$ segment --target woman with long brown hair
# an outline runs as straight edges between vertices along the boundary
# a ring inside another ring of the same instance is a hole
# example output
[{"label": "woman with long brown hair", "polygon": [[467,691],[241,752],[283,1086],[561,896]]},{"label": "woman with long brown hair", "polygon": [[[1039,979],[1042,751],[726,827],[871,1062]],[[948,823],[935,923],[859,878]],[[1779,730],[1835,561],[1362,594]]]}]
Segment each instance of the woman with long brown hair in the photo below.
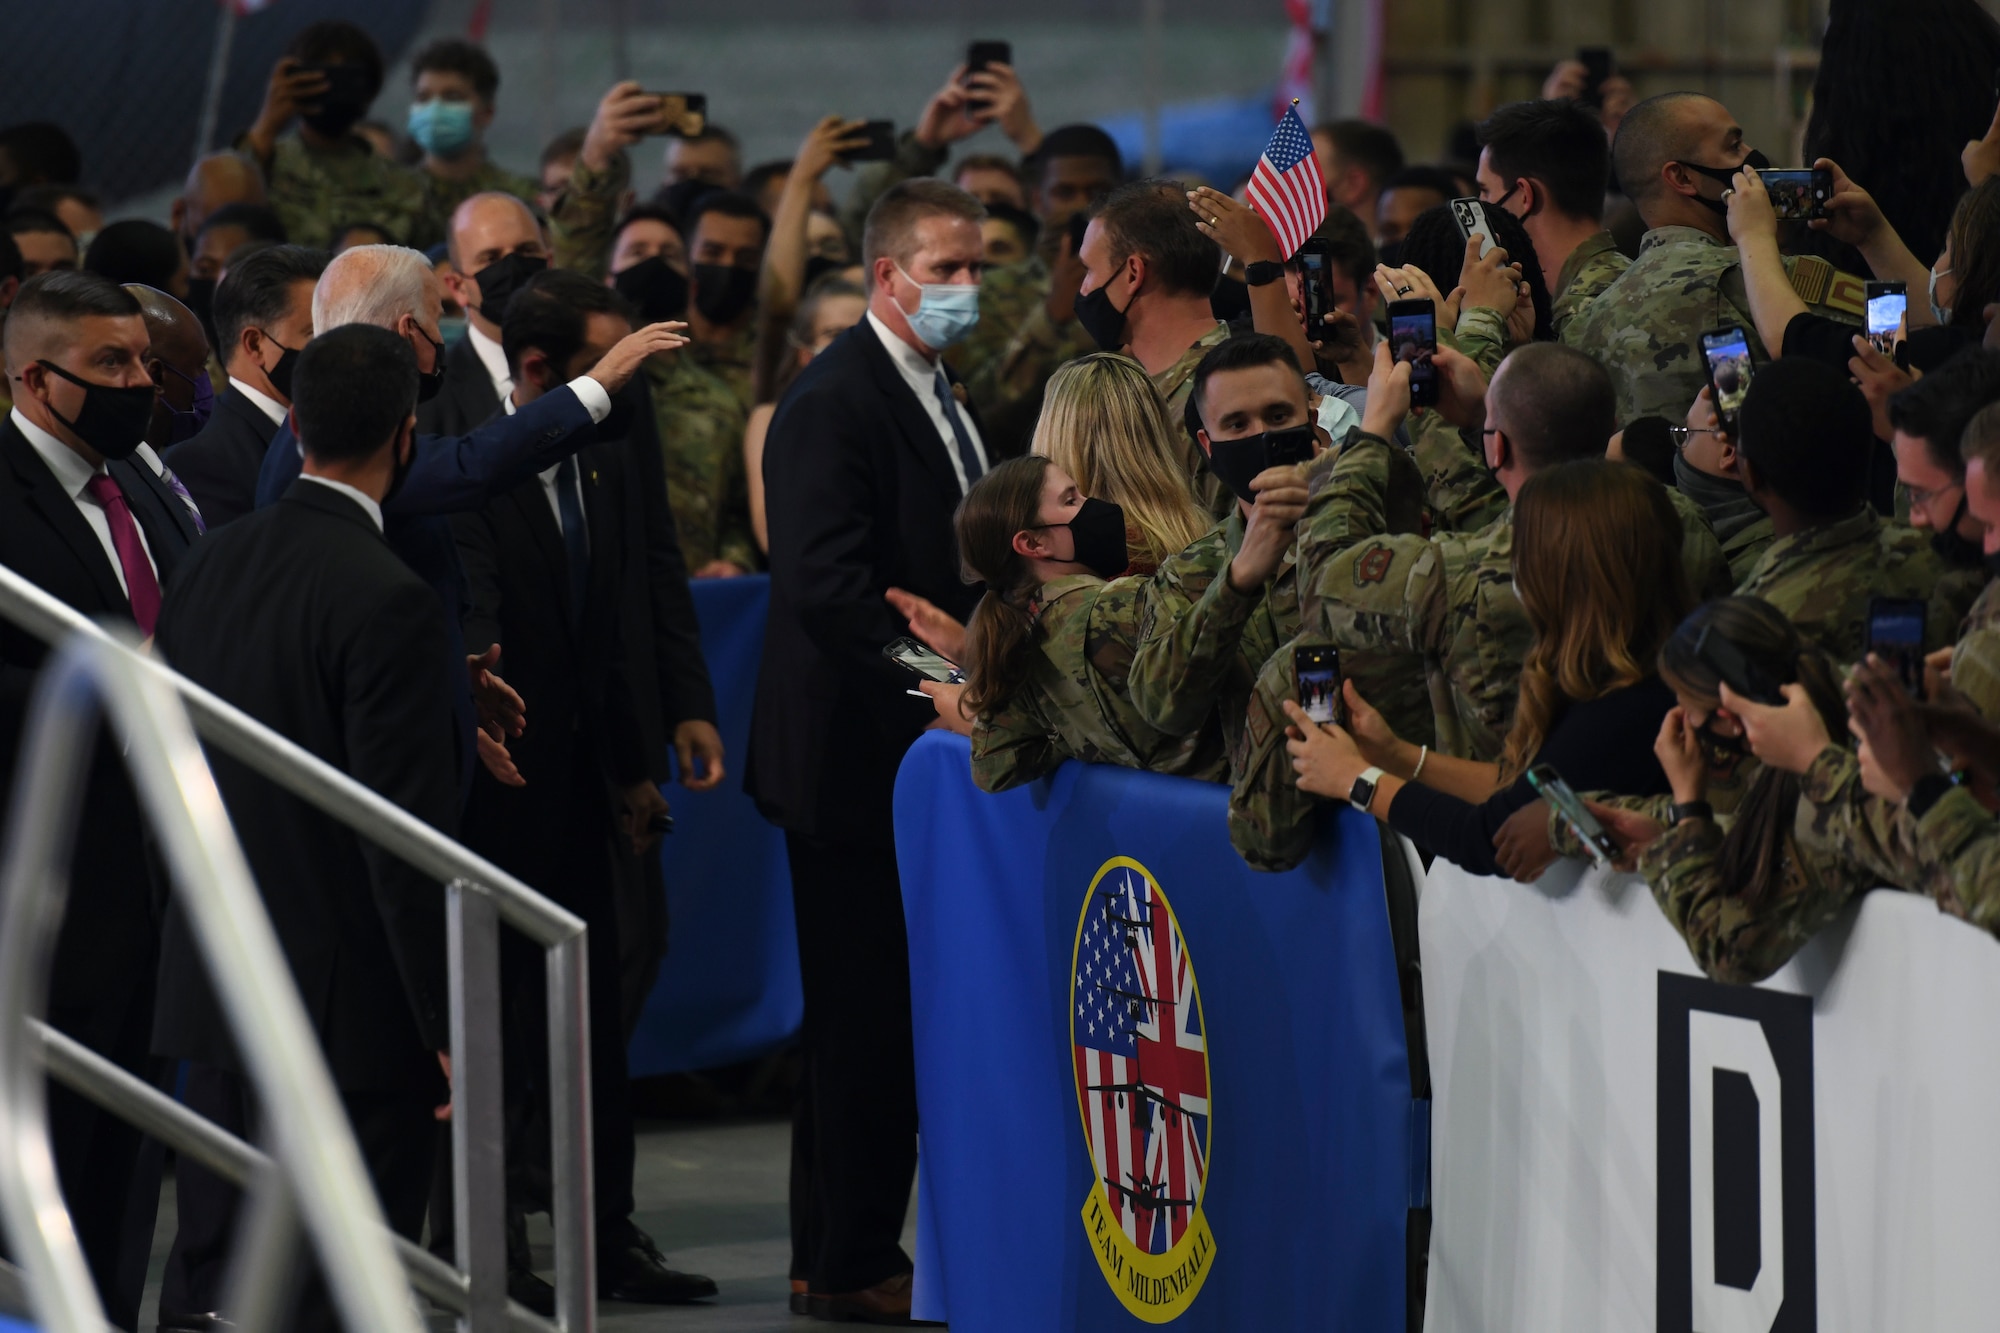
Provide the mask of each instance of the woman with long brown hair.
[{"label": "woman with long brown hair", "polygon": [[1496,874],[1493,838],[1509,815],[1538,798],[1524,776],[1530,766],[1548,763],[1576,789],[1642,795],[1665,793],[1669,786],[1650,745],[1675,697],[1654,671],[1654,659],[1691,603],[1680,555],[1682,525],[1664,490],[1636,467],[1595,459],[1558,465],[1530,476],[1516,498],[1513,572],[1522,607],[1535,637],[1523,662],[1514,719],[1497,766],[1418,750],[1397,738],[1350,685],[1346,693],[1351,729],[1310,723],[1295,702],[1285,704],[1296,733],[1289,746],[1301,789],[1330,799],[1350,799],[1426,849],[1477,873]]},{"label": "woman with long brown hair", "polygon": [[1220,729],[1213,720],[1189,737],[1165,736],[1141,720],[1126,693],[1126,678],[1137,644],[1137,605],[1146,580],[1121,574],[1130,563],[1127,516],[1119,505],[1091,496],[1049,458],[1033,455],[999,464],[974,485],[960,505],[957,525],[964,576],[987,585],[966,629],[963,663],[967,683],[956,704],[940,697],[940,715],[972,718],[973,778],[985,791],[1000,791],[1043,775],[1069,757],[1217,781],[1227,769]]}]

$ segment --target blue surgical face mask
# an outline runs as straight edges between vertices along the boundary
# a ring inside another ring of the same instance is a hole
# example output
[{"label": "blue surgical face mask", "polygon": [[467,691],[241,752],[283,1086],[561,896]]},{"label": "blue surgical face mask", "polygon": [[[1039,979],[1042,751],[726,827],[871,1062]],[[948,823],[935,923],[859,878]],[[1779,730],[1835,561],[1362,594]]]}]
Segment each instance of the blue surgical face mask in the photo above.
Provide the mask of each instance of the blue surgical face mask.
[{"label": "blue surgical face mask", "polygon": [[1951,274],[1951,269],[1939,270],[1933,267],[1928,275],[1928,298],[1933,317],[1939,325],[1947,325],[1951,322],[1952,310],[1940,306],[1937,299],[1937,285],[1940,277]]},{"label": "blue surgical face mask", "polygon": [[960,341],[979,321],[979,288],[978,284],[920,284],[898,265],[897,270],[921,291],[919,306],[915,312],[904,312],[913,334],[933,351],[941,351]]},{"label": "blue surgical face mask", "polygon": [[446,158],[457,156],[474,144],[473,105],[469,102],[434,99],[430,101],[414,103],[410,108],[407,121],[407,130],[411,139],[427,153]]}]

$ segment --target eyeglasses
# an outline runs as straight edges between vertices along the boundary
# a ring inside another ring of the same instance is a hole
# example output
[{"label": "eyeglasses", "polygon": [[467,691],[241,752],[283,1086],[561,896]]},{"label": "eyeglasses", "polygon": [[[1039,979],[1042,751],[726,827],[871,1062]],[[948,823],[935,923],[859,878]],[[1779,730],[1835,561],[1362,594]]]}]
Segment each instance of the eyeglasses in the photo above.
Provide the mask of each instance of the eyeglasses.
[{"label": "eyeglasses", "polygon": [[1706,428],[1693,428],[1685,426],[1669,426],[1668,429],[1676,454],[1683,454],[1693,434],[1708,435],[1716,433]]}]

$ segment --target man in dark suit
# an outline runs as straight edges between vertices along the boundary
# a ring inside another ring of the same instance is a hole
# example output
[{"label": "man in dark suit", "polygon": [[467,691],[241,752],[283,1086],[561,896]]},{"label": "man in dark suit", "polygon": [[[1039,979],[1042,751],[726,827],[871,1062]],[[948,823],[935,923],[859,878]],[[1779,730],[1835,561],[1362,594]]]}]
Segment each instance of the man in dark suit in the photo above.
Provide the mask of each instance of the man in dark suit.
[{"label": "man in dark suit", "polygon": [[976,320],[982,253],[977,200],[942,182],[915,178],[887,191],[869,213],[863,247],[872,285],[868,316],[807,365],[776,410],[763,459],[771,542],[771,602],[745,785],[787,837],[805,1001],[806,1092],[793,1132],[793,1302],[824,1318],[894,1320],[910,1313],[910,1264],[898,1244],[915,1165],[916,1122],[907,949],[892,830],[891,793],[901,757],[936,712],[905,692],[912,680],[881,653],[903,628],[883,597],[891,586],[913,590],[963,619],[974,597],[961,581],[951,515],[965,491],[989,466],[977,421],[938,356]]},{"label": "man in dark suit", "polygon": [[327,263],[326,252],[282,244],[255,253],[231,266],[214,292],[212,316],[228,383],[207,425],[196,436],[167,450],[168,465],[192,494],[208,527],[215,528],[234,521],[253,510],[258,475],[268,448],[290,408],[291,374],[300,350],[312,336],[312,291]]},{"label": "man in dark suit", "polygon": [[[669,809],[653,780],[620,636],[622,570],[643,558],[640,534],[626,526],[626,451],[613,443],[594,445],[451,522],[471,591],[464,626],[468,647],[478,654],[499,646],[508,679],[531,705],[534,723],[510,746],[518,778],[512,786],[485,772],[477,776],[465,823],[467,843],[583,918],[589,929],[593,1151],[600,1293],[607,1299],[661,1303],[713,1297],[712,1280],[670,1270],[649,1236],[632,1224],[634,1141],[619,990],[619,931],[611,880],[610,841],[614,828],[632,855],[654,850]],[[517,411],[560,386],[630,333],[631,312],[613,291],[578,274],[558,271],[535,276],[512,302],[502,333],[512,380],[505,411]],[[546,1049],[541,959],[532,948],[510,948],[505,980],[511,1101],[534,1100]],[[515,1254],[509,1289],[528,1305],[553,1313],[553,1292]],[[509,1160],[518,1163],[537,1147],[514,1137]],[[529,1203],[517,1187],[510,1202],[517,1212]]]},{"label": "man in dark suit", "polygon": [[[188,537],[130,461],[151,419],[155,390],[144,366],[149,340],[137,300],[97,274],[57,270],[23,284],[5,327],[5,351],[14,405],[0,434],[0,563],[77,610],[153,633],[165,584],[188,550]],[[48,1016],[55,1026],[143,1078],[146,1069],[158,932],[141,812],[116,746],[100,742],[90,768],[68,906],[52,972]],[[58,1174],[81,1243],[112,1322],[130,1328],[137,1317],[157,1188],[134,1210],[134,1175],[142,1137],[121,1120],[59,1087],[51,1087],[49,1118]],[[0,798],[10,796],[31,688],[47,654],[40,640],[10,623],[0,623]],[[148,1235],[134,1250],[132,1231]]]},{"label": "man in dark suit", "polygon": [[[293,415],[307,451],[301,475],[280,502],[210,537],[180,571],[159,624],[158,649],[176,669],[447,834],[456,834],[458,800],[445,632],[432,591],[388,548],[379,507],[412,458],[417,370],[408,344],[383,329],[353,325],[309,342],[296,363]],[[434,1142],[433,1124],[448,1096],[449,1004],[442,895],[437,883],[219,751],[210,761],[391,1226],[411,1239],[421,1230]],[[173,907],[165,931],[155,1043],[158,1052],[191,1060],[192,1076],[239,1072],[233,1040],[206,982],[205,967],[184,914]],[[335,1328],[328,1302],[307,1298],[296,1327]]]},{"label": "man in dark suit", "polygon": [[509,299],[532,277],[549,266],[548,250],[535,216],[517,197],[501,192],[484,192],[467,197],[452,213],[447,236],[452,271],[443,277],[444,285],[468,316],[466,336],[445,353],[446,375],[442,391],[418,409],[421,433],[451,436],[467,434],[497,416],[513,385],[500,337]]}]

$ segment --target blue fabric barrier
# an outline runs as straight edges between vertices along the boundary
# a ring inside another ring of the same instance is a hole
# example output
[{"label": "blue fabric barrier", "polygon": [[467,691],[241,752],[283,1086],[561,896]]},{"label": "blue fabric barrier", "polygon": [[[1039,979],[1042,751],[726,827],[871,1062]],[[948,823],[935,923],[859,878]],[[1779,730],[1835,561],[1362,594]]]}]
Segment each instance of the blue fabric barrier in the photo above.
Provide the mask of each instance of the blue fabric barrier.
[{"label": "blue fabric barrier", "polygon": [[[1170,1319],[1185,1329],[1402,1329],[1412,1116],[1407,1058],[1376,830],[1358,811],[1334,811],[1310,859],[1284,876],[1249,871],[1227,842],[1224,787],[1071,761],[1049,779],[995,797],[973,787],[964,740],[931,732],[905,758],[896,789],[897,844],[910,946],[921,1137],[916,1317],[949,1321],[955,1333],[1136,1329]],[[1103,1184],[1129,1162],[1122,1189]]]},{"label": "blue fabric barrier", "polygon": [[691,586],[709,672],[715,686],[727,777],[719,789],[704,794],[669,787],[677,830],[661,842],[670,917],[669,953],[628,1049],[630,1073],[645,1076],[713,1067],[762,1055],[789,1039],[801,1025],[802,1005],[789,874],[782,833],[764,820],[741,787],[769,598],[769,576],[695,580]]}]

